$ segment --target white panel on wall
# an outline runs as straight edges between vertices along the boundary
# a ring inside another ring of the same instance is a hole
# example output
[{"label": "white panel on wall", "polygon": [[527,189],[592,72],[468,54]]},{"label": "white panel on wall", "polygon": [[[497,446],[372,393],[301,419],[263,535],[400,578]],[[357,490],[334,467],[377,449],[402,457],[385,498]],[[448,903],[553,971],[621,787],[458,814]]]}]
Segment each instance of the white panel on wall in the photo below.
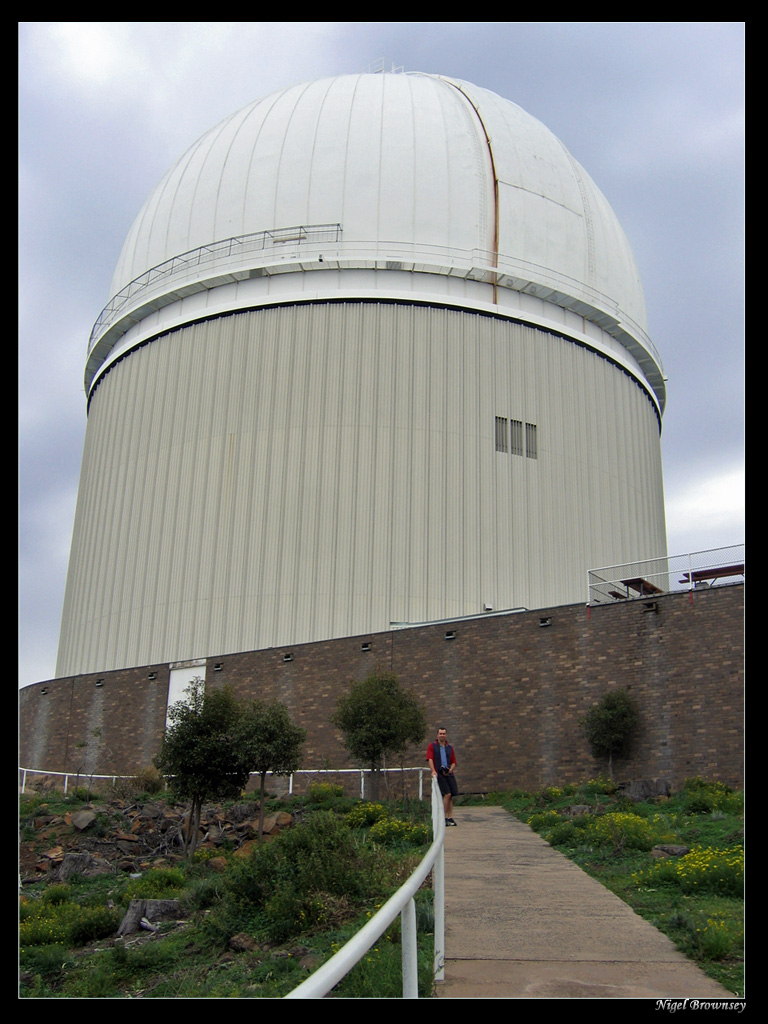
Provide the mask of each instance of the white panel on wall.
[{"label": "white panel on wall", "polygon": [[[193,662],[187,662],[182,665],[172,665],[169,676],[167,704],[168,709],[177,702],[186,699],[185,689],[196,679],[202,680],[204,688],[206,675],[206,666],[205,659]],[[171,722],[166,715],[166,729]]]}]

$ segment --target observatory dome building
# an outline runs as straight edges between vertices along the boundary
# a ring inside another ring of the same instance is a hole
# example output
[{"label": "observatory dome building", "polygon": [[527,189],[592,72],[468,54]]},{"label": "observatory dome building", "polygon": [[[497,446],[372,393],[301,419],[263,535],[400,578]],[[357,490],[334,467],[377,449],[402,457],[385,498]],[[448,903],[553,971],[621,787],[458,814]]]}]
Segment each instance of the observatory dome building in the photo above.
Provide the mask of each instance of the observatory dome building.
[{"label": "observatory dome building", "polygon": [[91,333],[85,370],[88,422],[61,633],[57,677],[385,631],[394,623],[418,623],[523,607],[531,609],[584,601],[588,568],[666,555],[660,443],[666,384],[659,355],[648,337],[643,293],[632,254],[617,218],[592,180],[548,129],[511,102],[473,85],[432,74],[341,75],[289,88],[246,106],[201,137],[155,187],[131,229],[114,273],[110,299]]}]

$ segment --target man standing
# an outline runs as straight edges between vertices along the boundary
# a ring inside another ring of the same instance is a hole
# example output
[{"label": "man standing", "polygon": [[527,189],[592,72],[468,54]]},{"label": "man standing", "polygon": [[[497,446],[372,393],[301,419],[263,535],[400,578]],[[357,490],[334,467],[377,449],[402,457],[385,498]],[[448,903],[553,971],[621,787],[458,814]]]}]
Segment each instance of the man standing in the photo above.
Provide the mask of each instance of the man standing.
[{"label": "man standing", "polygon": [[447,732],[444,727],[440,727],[437,732],[437,739],[428,745],[427,759],[431,769],[432,776],[437,778],[439,788],[443,797],[446,825],[455,827],[456,823],[453,818],[453,797],[458,794],[457,784],[454,773],[456,763],[455,750],[447,743]]}]

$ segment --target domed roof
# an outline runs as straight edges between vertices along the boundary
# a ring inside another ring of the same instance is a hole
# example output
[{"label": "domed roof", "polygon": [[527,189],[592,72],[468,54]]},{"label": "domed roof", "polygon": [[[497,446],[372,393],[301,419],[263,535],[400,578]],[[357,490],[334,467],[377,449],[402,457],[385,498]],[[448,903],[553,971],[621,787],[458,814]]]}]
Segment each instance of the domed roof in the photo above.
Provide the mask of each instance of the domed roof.
[{"label": "domed roof", "polygon": [[[492,283],[502,313],[504,292],[533,295],[593,321],[631,353],[664,405],[662,364],[647,336],[644,296],[630,247],[613,211],[585,171],[545,126],[510,101],[468,83],[431,74],[347,74],[290,87],[247,105],[201,137],[156,186],[130,230],[112,279],[112,298],[91,337],[90,380],[118,336],[147,313],[202,288],[263,273],[355,268],[407,270],[456,279]],[[413,300],[428,298],[434,287],[423,278],[414,287]]]}]

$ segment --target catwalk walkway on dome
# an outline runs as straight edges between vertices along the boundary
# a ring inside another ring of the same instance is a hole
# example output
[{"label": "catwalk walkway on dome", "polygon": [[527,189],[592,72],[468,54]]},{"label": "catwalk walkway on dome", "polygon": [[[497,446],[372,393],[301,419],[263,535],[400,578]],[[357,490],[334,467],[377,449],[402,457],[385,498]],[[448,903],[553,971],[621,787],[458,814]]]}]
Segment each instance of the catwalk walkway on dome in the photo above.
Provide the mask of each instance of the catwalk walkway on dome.
[{"label": "catwalk walkway on dome", "polygon": [[674,943],[522,823],[499,807],[456,807],[457,828],[447,828],[445,841],[446,943],[445,980],[435,987],[439,998],[735,998],[676,949]]}]

